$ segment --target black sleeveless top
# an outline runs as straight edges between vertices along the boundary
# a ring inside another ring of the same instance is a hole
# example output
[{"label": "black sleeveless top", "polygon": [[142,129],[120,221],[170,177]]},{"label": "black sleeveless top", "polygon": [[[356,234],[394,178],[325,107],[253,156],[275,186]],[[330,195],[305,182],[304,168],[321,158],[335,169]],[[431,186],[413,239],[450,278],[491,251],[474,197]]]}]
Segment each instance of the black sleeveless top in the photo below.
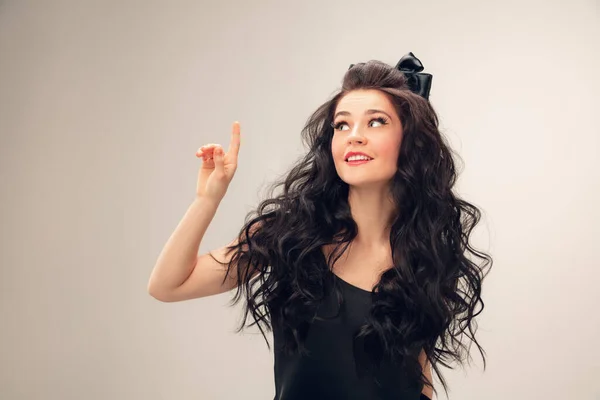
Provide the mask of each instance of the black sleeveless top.
[{"label": "black sleeveless top", "polygon": [[[310,355],[297,355],[289,356],[278,350],[282,337],[278,328],[273,325],[274,352],[275,400],[312,400],[323,399],[334,400],[338,399],[351,400],[431,400],[422,394],[423,384],[409,382],[403,371],[392,366],[383,369],[377,378],[380,384],[376,385],[372,377],[358,376],[356,368],[356,362],[353,351],[353,337],[369,312],[371,304],[371,292],[352,285],[329,271],[332,276],[332,280],[340,289],[344,300],[341,310],[333,290],[328,290],[328,294],[317,311],[317,316],[330,317],[324,320],[317,319],[310,324],[305,344]],[[338,313],[336,318],[330,318]]]}]

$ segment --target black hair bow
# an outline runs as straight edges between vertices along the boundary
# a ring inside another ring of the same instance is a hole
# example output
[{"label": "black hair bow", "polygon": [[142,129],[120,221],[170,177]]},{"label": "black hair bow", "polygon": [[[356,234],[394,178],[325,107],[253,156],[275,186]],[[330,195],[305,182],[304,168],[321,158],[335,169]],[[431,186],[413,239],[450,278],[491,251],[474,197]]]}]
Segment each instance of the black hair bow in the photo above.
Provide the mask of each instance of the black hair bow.
[{"label": "black hair bow", "polygon": [[[411,91],[423,97],[428,100],[431,88],[433,75],[421,72],[424,68],[420,60],[411,52],[409,52],[400,59],[396,65],[395,68],[401,71],[406,76],[408,85]],[[351,64],[349,68],[351,68],[356,64]]]}]

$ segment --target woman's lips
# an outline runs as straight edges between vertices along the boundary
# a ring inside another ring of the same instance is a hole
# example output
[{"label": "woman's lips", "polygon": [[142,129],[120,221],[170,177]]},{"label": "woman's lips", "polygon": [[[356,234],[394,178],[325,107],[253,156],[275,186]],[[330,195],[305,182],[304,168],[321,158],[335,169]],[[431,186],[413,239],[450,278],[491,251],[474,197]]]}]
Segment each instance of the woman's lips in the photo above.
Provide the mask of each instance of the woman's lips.
[{"label": "woman's lips", "polygon": [[350,166],[356,166],[360,165],[365,164],[371,161],[372,160],[355,160],[353,161],[346,161],[346,163]]}]

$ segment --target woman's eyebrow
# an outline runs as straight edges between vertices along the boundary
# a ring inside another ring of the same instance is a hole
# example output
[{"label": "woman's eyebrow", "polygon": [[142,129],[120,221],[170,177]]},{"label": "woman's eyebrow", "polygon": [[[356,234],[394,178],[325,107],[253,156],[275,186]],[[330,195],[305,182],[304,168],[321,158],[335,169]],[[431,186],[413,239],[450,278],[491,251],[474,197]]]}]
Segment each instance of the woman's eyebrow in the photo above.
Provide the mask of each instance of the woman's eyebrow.
[{"label": "woman's eyebrow", "polygon": [[[386,115],[391,119],[390,115],[388,114],[384,111],[376,109],[367,109],[364,114],[366,115],[378,113],[382,113]],[[346,115],[351,116],[351,113],[347,111],[340,111],[335,114],[334,119],[338,117],[336,116],[342,115]]]}]

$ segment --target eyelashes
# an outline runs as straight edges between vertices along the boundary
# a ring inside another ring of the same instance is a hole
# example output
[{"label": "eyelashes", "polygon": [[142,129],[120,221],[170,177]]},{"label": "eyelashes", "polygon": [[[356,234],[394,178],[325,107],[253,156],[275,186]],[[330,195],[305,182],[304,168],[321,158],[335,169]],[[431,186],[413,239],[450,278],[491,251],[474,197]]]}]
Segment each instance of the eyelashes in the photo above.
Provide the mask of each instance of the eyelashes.
[{"label": "eyelashes", "polygon": [[[383,125],[387,125],[389,122],[388,118],[382,117],[375,117],[377,118],[372,118],[369,122],[369,124],[374,121],[378,122]],[[335,130],[339,130],[342,125],[346,124],[346,122],[342,120],[336,123],[331,123],[332,128]]]}]

